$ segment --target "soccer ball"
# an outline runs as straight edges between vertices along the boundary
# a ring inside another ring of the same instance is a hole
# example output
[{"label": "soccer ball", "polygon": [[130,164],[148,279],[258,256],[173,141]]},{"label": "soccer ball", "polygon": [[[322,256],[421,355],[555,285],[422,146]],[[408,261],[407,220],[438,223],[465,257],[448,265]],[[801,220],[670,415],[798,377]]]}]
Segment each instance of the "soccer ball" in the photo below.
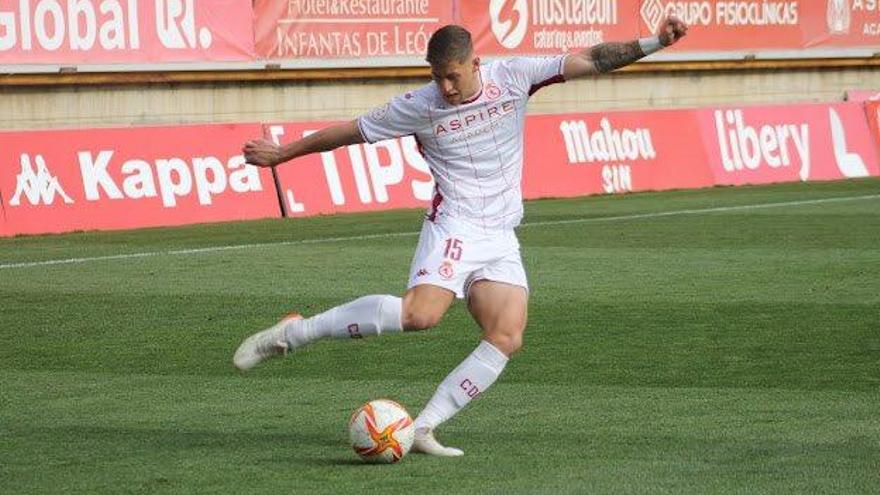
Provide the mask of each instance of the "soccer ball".
[{"label": "soccer ball", "polygon": [[404,407],[393,401],[385,399],[381,399],[368,402],[354,412],[349,422],[349,435],[351,444],[356,453],[365,461],[375,463],[396,463],[405,456],[412,446],[414,438],[414,428],[412,419]]}]

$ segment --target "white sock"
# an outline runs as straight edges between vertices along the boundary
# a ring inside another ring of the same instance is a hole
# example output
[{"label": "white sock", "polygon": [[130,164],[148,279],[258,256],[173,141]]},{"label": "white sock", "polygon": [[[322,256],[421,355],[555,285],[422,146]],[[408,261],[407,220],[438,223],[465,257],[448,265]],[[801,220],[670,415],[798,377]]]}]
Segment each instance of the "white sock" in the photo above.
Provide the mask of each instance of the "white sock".
[{"label": "white sock", "polygon": [[502,372],[508,360],[507,356],[490,343],[486,341],[481,341],[477,348],[457,367],[450,373],[438,387],[434,395],[415,420],[415,429],[427,428],[432,430],[456,414],[472,400],[491,386]]},{"label": "white sock", "polygon": [[307,319],[298,324],[286,326],[287,340],[293,340],[290,332],[301,331],[301,335],[309,342],[325,338],[359,338],[380,334],[384,332],[402,332],[401,316],[402,308],[402,298],[386,295],[369,295],[336,307]]}]

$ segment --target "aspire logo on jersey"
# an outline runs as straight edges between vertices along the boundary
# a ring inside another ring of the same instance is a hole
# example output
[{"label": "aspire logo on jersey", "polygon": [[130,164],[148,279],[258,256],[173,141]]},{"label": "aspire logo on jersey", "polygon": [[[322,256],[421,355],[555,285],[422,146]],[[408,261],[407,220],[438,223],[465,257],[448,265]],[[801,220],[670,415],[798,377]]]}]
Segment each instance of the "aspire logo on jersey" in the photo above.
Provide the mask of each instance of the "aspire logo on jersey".
[{"label": "aspire logo on jersey", "polygon": [[485,124],[491,124],[494,120],[503,118],[515,112],[516,108],[515,102],[511,100],[507,100],[496,104],[469,112],[462,115],[457,114],[453,117],[442,120],[434,125],[433,130],[436,136],[441,137],[451,132],[467,131],[471,126]]}]

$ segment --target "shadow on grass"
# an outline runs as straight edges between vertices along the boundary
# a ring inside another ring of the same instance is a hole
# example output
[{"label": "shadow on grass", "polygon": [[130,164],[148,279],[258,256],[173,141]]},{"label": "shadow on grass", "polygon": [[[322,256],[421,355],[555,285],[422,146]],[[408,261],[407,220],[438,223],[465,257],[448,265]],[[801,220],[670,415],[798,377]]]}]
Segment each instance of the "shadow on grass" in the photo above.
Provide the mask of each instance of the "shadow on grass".
[{"label": "shadow on grass", "polygon": [[12,433],[31,438],[36,441],[50,440],[53,445],[64,444],[70,446],[83,445],[103,447],[99,451],[111,457],[116,449],[132,452],[148,450],[155,452],[168,451],[187,451],[193,449],[220,449],[232,452],[277,452],[277,446],[290,446],[290,451],[319,450],[339,446],[339,439],[332,435],[290,431],[233,431],[192,429],[169,424],[168,428],[158,428],[130,426],[104,426],[82,425],[56,426],[38,426],[13,429]]},{"label": "shadow on grass", "polygon": [[334,457],[305,459],[301,461],[303,464],[322,467],[323,466],[341,466],[364,467],[371,467],[382,466],[382,464],[373,464],[365,462],[355,457],[339,456]]}]

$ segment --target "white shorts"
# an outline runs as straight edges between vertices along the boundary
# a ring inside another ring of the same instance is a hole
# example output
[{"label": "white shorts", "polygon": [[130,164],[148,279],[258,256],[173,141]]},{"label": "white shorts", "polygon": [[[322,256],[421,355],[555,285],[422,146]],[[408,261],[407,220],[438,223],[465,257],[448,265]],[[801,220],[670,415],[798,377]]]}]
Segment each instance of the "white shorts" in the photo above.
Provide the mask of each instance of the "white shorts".
[{"label": "white shorts", "polygon": [[507,283],[528,289],[526,274],[521,259],[519,242],[513,230],[503,231],[493,235],[467,233],[463,230],[454,231],[451,227],[424,221],[419,240],[411,266],[408,288],[424,284],[436,285],[453,291],[459,299],[465,297],[471,284],[480,280],[488,280]]}]

